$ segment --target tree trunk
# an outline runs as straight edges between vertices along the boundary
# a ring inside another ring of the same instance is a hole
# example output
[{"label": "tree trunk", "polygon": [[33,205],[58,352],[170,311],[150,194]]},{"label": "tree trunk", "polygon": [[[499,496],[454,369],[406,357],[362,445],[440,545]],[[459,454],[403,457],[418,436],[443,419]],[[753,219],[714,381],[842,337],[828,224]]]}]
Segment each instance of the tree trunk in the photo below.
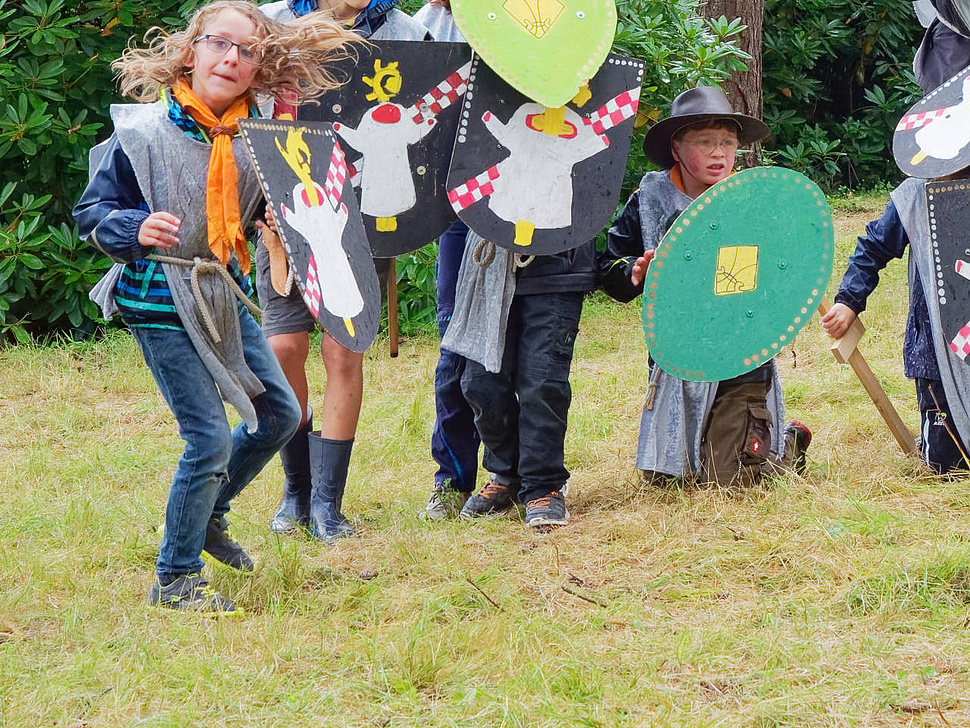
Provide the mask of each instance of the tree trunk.
[{"label": "tree trunk", "polygon": [[[764,8],[764,0],[707,0],[701,9],[705,17],[715,19],[723,16],[730,20],[740,18],[746,27],[739,37],[739,47],[751,56],[747,72],[733,72],[723,85],[725,91],[732,105],[736,111],[758,118],[762,118],[762,31]],[[739,156],[739,163],[744,167],[756,166],[756,153]]]}]

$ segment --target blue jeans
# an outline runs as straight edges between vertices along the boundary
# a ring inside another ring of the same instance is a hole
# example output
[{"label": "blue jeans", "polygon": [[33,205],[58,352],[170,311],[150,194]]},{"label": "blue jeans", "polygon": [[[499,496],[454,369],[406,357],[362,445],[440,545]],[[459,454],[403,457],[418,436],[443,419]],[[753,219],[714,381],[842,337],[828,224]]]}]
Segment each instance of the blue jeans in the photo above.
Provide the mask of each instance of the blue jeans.
[{"label": "blue jeans", "polygon": [[491,373],[478,363],[468,359],[461,385],[475,414],[475,422],[485,448],[483,464],[492,475],[493,481],[518,489],[520,502],[524,503],[562,488],[570,475],[564,464],[564,444],[571,393],[569,375],[584,295],[581,291],[514,296],[509,317],[501,372]]},{"label": "blue jeans", "polygon": [[163,583],[181,574],[200,572],[203,565],[201,558],[208,520],[228,513],[230,500],[240,493],[296,431],[300,420],[300,408],[276,358],[255,321],[246,309],[240,308],[240,326],[246,363],[267,389],[252,400],[258,419],[257,431],[251,432],[243,422],[231,431],[224,405],[216,385],[185,331],[134,327],[132,332],[165,399],[176,418],[180,435],[186,443],[169,491],[165,519],[165,529],[155,570]]},{"label": "blue jeans", "polygon": [[[461,378],[465,368],[466,358],[441,348],[435,372],[435,398],[436,416],[431,443],[432,455],[439,467],[435,475],[435,485],[442,485],[450,481],[451,489],[466,492],[474,491],[478,464],[479,437],[474,422],[474,415],[461,389]],[[468,227],[458,219],[439,239],[439,252],[436,264],[437,320],[440,335],[444,336],[454,311],[457,279],[464,251]]]}]

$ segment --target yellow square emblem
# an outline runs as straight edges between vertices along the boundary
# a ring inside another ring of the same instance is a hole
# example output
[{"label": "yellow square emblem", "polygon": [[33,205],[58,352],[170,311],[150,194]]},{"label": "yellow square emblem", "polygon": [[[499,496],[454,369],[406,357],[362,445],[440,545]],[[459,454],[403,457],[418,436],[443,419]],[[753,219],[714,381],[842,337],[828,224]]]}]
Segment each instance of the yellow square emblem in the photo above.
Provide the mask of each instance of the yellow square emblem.
[{"label": "yellow square emblem", "polygon": [[758,257],[759,246],[730,246],[720,248],[718,252],[715,280],[715,295],[727,295],[756,290],[757,285]]}]

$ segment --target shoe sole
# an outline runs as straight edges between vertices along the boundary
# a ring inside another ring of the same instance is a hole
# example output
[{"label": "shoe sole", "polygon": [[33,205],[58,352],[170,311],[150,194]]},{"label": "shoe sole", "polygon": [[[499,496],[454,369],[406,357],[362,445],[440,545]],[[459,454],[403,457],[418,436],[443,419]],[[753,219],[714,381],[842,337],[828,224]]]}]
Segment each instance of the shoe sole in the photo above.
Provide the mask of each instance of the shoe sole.
[{"label": "shoe sole", "polygon": [[459,519],[468,522],[481,519],[498,518],[509,515],[516,507],[514,503],[505,509],[492,511],[485,513],[472,513],[462,510],[459,514]]},{"label": "shoe sole", "polygon": [[525,525],[531,528],[538,528],[550,526],[563,526],[568,525],[569,519],[568,514],[564,519],[542,518],[534,518],[529,521],[527,521]]},{"label": "shoe sole", "polygon": [[235,611],[204,610],[184,609],[168,606],[161,603],[149,603],[148,607],[153,610],[161,612],[172,613],[178,613],[209,618],[240,618],[246,615],[245,610],[237,605]]}]

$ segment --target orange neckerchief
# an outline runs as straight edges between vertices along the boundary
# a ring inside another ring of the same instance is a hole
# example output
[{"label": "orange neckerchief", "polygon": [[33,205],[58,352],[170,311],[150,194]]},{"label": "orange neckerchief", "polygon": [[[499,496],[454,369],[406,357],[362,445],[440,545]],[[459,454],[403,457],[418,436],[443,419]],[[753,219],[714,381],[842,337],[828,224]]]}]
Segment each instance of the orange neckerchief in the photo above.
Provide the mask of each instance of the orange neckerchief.
[{"label": "orange neckerchief", "polygon": [[687,194],[685,187],[680,163],[676,161],[670,170],[670,179],[674,186],[683,193]]},{"label": "orange neckerchief", "polygon": [[234,249],[244,274],[249,274],[251,266],[249,248],[243,232],[239,209],[238,174],[232,148],[232,138],[238,131],[238,119],[248,117],[250,99],[248,94],[242,95],[233,102],[221,118],[217,118],[209,108],[191,89],[185,79],[181,79],[173,88],[173,95],[195,121],[206,130],[213,144],[210,155],[206,191],[206,210],[208,221],[208,244],[213,253],[223,265],[227,265]]}]

